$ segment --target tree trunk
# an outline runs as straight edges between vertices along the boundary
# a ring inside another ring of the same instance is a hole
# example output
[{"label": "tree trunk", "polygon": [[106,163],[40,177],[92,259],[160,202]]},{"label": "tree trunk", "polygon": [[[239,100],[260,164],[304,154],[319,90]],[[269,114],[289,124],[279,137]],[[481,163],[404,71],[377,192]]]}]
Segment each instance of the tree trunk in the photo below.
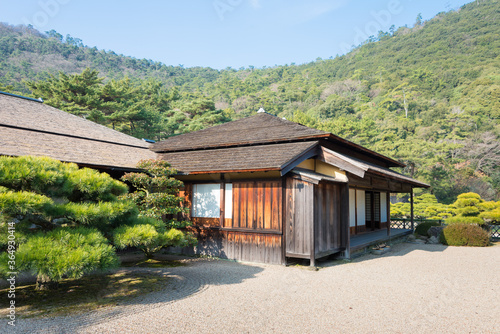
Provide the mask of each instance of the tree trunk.
[{"label": "tree trunk", "polygon": [[145,251],[146,258],[149,260],[153,258],[154,252],[149,251]]},{"label": "tree trunk", "polygon": [[38,275],[37,277],[36,286],[36,290],[50,290],[54,289],[58,287],[58,282],[51,280],[48,276],[44,275]]}]

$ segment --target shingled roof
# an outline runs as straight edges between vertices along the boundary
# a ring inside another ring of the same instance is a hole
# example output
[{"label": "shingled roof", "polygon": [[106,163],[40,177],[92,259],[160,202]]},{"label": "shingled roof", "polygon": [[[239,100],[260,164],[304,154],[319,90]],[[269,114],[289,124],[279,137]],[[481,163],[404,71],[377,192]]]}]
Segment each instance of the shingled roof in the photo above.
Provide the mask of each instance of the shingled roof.
[{"label": "shingled roof", "polygon": [[159,154],[160,158],[168,162],[182,174],[225,173],[232,172],[257,171],[279,171],[284,174],[301,162],[317,154],[318,142],[296,142],[289,143],[239,147],[201,150],[181,152],[172,152]]},{"label": "shingled roof", "polygon": [[429,185],[394,171],[388,168],[381,167],[369,162],[353,157],[335,152],[321,146],[319,157],[324,161],[334,166],[344,170],[357,176],[363,178],[366,172],[378,175],[401,182],[408,183],[414,186],[427,188],[431,186]]},{"label": "shingled roof", "polygon": [[25,155],[48,156],[66,162],[73,162],[83,165],[109,167],[134,168],[139,160],[156,158],[156,154],[149,150],[150,144],[146,142],[49,106],[36,100],[0,92],[0,155],[20,156]]},{"label": "shingled roof", "polygon": [[163,141],[156,143],[152,146],[152,150],[156,152],[169,152],[224,147],[239,146],[253,144],[261,144],[293,141],[307,139],[314,139],[326,137],[330,134],[320,130],[314,129],[265,113],[259,113],[253,116],[237,120],[220,125],[189,133],[171,137]]},{"label": "shingled roof", "polygon": [[366,154],[393,167],[403,167],[404,165],[394,160],[337,136],[327,132],[307,127],[303,125],[283,119],[267,113],[259,113],[252,116],[205,129],[172,137],[154,144],[151,149],[158,153],[190,151],[194,150],[256,145],[274,143],[280,143],[304,141],[316,141],[322,139],[342,146],[352,150]]}]

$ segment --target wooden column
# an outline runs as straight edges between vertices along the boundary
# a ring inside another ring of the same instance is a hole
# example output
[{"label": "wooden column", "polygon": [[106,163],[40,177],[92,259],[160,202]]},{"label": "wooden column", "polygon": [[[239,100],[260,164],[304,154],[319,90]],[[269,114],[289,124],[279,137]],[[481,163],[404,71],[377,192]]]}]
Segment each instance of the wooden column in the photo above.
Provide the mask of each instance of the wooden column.
[{"label": "wooden column", "polygon": [[357,201],[357,188],[354,188],[355,196],[355,228],[354,233],[355,235],[358,234],[358,224]]},{"label": "wooden column", "polygon": [[414,206],[413,191],[413,187],[411,187],[410,196],[411,214],[411,230],[414,231]]},{"label": "wooden column", "polygon": [[370,193],[371,210],[370,217],[371,222],[370,223],[371,227],[371,231],[374,231],[375,229],[374,211],[375,209],[375,202],[374,200],[375,194],[372,190]]},{"label": "wooden column", "polygon": [[340,214],[341,212],[340,218],[341,222],[340,223],[342,236],[341,239],[342,243],[345,244],[345,258],[350,259],[350,228],[349,205],[349,188],[348,184],[340,185]]},{"label": "wooden column", "polygon": [[390,236],[391,234],[391,225],[390,208],[390,191],[387,191],[386,196],[386,202],[387,220],[387,235]]},{"label": "wooden column", "polygon": [[310,252],[310,266],[313,267],[315,266],[315,256],[316,248],[315,250],[316,236],[316,230],[315,226],[317,217],[315,216],[315,212],[314,207],[316,204],[316,193],[317,189],[315,185],[310,184],[309,186],[314,190],[311,192],[306,192],[306,200],[312,198],[312,202],[308,203],[304,203],[307,210],[311,210],[310,214],[306,216],[310,218],[311,229]]},{"label": "wooden column", "polygon": [[286,226],[287,218],[286,220],[287,214],[287,186],[286,177],[282,177],[281,181],[282,195],[281,199],[282,205],[281,226],[282,236],[281,240],[282,254],[282,264],[286,266],[286,244],[287,224]]},{"label": "wooden column", "polygon": [[220,227],[224,227],[225,223],[225,198],[226,188],[225,183],[224,174],[221,174],[221,179],[220,198]]}]

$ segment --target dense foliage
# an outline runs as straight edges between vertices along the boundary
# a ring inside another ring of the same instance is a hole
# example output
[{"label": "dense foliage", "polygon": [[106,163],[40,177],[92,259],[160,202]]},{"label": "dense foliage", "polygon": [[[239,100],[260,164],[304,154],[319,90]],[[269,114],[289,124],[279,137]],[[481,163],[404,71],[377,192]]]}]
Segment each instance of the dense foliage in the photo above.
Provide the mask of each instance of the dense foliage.
[{"label": "dense foliage", "polygon": [[[499,222],[498,213],[500,209],[500,201],[485,201],[477,193],[464,193],[459,195],[456,201],[450,205],[446,205],[441,203],[437,203],[437,199],[432,194],[423,194],[414,198],[414,217],[419,218],[444,220],[447,224],[462,223],[476,224],[480,225],[487,224],[495,224]],[[409,218],[411,213],[410,203],[399,202],[391,205],[391,217],[398,218]]]},{"label": "dense foliage", "polygon": [[[128,187],[123,183],[113,179],[107,174],[86,168],[80,169],[74,164],[63,163],[50,158],[25,156],[15,158],[2,156],[0,160],[0,277],[9,272],[26,271],[37,275],[37,283],[40,288],[47,288],[64,277],[77,278],[94,271],[112,268],[118,264],[118,259],[111,241],[115,240],[117,247],[133,246],[146,249],[150,253],[168,245],[180,245],[188,239],[182,232],[168,228],[164,222],[158,219],[139,216],[139,210],[133,201],[125,197]],[[127,243],[116,235],[129,230],[134,232],[155,230],[162,235],[154,240],[154,245],[143,233],[139,233],[132,242]],[[163,189],[170,193],[170,184],[164,184]]]},{"label": "dense foliage", "polygon": [[[62,109],[81,115],[136,136],[156,139],[205,127],[249,115],[261,107],[273,114],[331,132],[406,163],[404,173],[430,183],[432,193],[442,203],[451,204],[461,192],[473,191],[486,200],[498,200],[500,189],[500,124],[500,4],[497,0],[473,1],[456,11],[441,13],[429,21],[377,34],[345,55],[300,65],[216,70],[208,68],[188,68],[169,66],[149,60],[140,60],[85,46],[81,40],[52,31],[43,34],[29,27],[13,27],[0,24],[0,81],[1,89],[33,94]],[[106,79],[99,79],[97,71]]]},{"label": "dense foliage", "polygon": [[426,236],[429,234],[427,233],[430,228],[434,226],[438,226],[442,225],[438,222],[425,222],[418,224],[418,225],[415,229],[415,234],[417,234],[422,236]]},{"label": "dense foliage", "polygon": [[124,184],[94,170],[80,169],[74,164],[66,164],[50,158],[39,158],[27,156],[18,158],[0,157],[0,231],[0,275],[8,272],[27,271],[37,275],[37,283],[40,288],[48,288],[51,282],[56,282],[65,277],[78,277],[98,269],[105,270],[117,265],[118,261],[114,249],[103,235],[123,222],[130,221],[138,214],[133,203],[119,200],[118,196],[123,194],[128,190]]},{"label": "dense foliage", "polygon": [[183,199],[178,196],[180,188],[184,186],[182,182],[172,177],[176,172],[167,162],[159,160],[142,160],[136,166],[144,172],[140,173],[126,173],[121,179],[131,184],[135,191],[126,196],[135,202],[140,211],[140,216],[146,224],[125,225],[115,230],[113,238],[115,245],[119,248],[136,247],[143,251],[148,258],[152,257],[154,253],[167,246],[187,246],[196,244],[196,238],[187,232],[182,232],[178,228],[187,227],[190,223],[186,221],[178,221],[176,217],[181,216],[185,210],[182,206]]},{"label": "dense foliage", "polygon": [[488,232],[482,228],[476,225],[466,224],[453,224],[445,227],[440,237],[440,241],[445,244],[452,246],[467,246],[484,247],[490,245],[490,238]]}]

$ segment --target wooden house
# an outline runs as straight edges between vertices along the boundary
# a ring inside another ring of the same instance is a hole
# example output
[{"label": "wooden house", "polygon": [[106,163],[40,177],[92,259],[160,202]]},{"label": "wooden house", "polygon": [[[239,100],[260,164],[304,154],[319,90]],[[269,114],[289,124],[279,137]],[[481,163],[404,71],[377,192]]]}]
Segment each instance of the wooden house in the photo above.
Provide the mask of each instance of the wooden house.
[{"label": "wooden house", "polygon": [[389,233],[390,193],[411,193],[413,188],[429,186],[394,171],[389,167],[404,167],[401,163],[326,132],[310,128],[264,113],[195,132],[173,137],[153,145],[49,106],[38,100],[0,92],[0,155],[19,156],[25,155],[46,156],[107,172],[116,177],[124,172],[135,170],[139,160],[160,158],[170,162],[180,173],[176,176],[186,184],[182,192],[200,243],[195,249],[183,251],[245,261],[285,264],[288,258],[310,259],[312,266],[317,258],[340,252],[349,258],[351,236],[385,230]]},{"label": "wooden house", "polygon": [[154,159],[157,155],[149,149],[150,143],[130,136],[52,107],[43,103],[39,100],[2,92],[0,92],[0,155],[17,156],[29,155],[38,156],[48,156],[66,162],[72,162],[84,167],[91,167],[118,176],[123,172],[136,170],[137,163],[142,159]]},{"label": "wooden house", "polygon": [[414,187],[428,187],[428,185],[394,171],[389,167],[405,167],[401,163],[329,133],[311,128],[264,113],[259,113],[253,116],[210,128],[169,138],[153,145],[152,150],[179,171],[178,178],[184,181],[185,187],[182,193],[190,210],[190,216],[199,239],[199,245],[191,251],[200,254],[245,261],[285,264],[289,258],[309,258],[313,266],[316,259],[335,253],[342,253],[349,258],[351,235],[383,230],[389,231],[390,193],[411,193]]}]

